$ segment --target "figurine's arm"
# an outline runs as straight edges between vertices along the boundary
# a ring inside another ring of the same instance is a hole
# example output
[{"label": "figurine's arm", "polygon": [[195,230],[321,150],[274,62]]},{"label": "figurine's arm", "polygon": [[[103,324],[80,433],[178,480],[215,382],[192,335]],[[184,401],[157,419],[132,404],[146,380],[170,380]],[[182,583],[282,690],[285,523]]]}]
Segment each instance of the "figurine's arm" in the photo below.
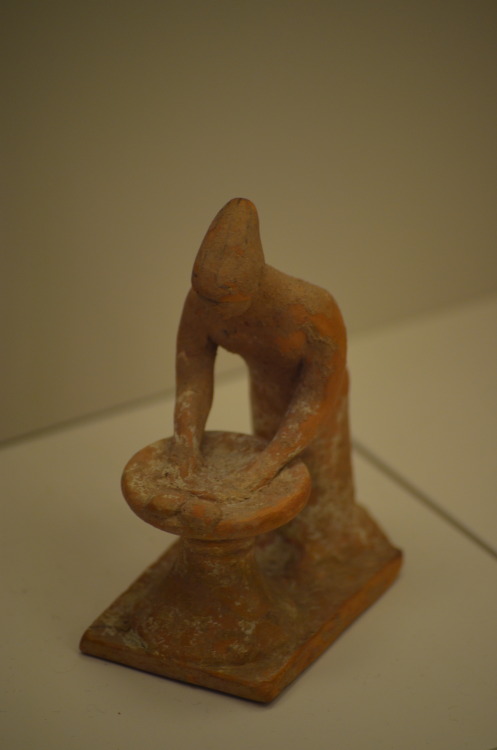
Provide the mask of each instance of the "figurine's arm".
[{"label": "figurine's arm", "polygon": [[254,488],[261,486],[269,481],[291,460],[302,452],[310,443],[316,435],[322,423],[330,417],[330,413],[336,404],[346,376],[345,369],[345,358],[330,345],[326,344],[317,352],[312,352],[303,360],[300,378],[291,401],[276,433],[265,449],[246,467],[246,474],[243,482],[246,486]]},{"label": "figurine's arm", "polygon": [[181,468],[186,471],[195,467],[200,458],[200,445],[213,397],[213,373],[217,346],[211,341],[203,324],[203,318],[196,302],[195,292],[190,292],[185,302],[177,338],[176,369],[176,397],[174,417],[174,444],[175,456]]}]

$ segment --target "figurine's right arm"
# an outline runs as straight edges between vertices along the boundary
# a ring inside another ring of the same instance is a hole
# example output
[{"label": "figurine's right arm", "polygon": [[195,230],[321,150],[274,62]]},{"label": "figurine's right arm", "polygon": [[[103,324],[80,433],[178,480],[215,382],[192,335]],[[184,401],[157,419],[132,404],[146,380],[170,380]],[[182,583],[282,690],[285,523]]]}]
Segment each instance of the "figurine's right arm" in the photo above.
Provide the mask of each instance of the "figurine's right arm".
[{"label": "figurine's right arm", "polygon": [[213,373],[217,346],[209,338],[197,295],[191,290],[185,302],[177,337],[176,370],[176,397],[174,417],[174,436],[178,457],[185,468],[197,462],[200,455],[200,445],[213,397]]}]

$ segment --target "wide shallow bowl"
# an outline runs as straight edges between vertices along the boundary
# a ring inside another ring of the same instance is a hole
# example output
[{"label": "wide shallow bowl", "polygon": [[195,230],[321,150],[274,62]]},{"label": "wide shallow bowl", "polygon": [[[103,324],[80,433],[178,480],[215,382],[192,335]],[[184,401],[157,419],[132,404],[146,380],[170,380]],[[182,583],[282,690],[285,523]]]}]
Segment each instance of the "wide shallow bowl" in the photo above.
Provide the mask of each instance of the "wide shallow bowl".
[{"label": "wide shallow bowl", "polygon": [[146,447],[133,456],[124,469],[122,480],[123,494],[131,509],[143,520],[167,532],[191,538],[211,540],[236,539],[255,536],[276,528],[288,522],[304,508],[310,494],[311,482],[308,470],[302,461],[295,460],[282,469],[272,481],[255,491],[243,491],[237,486],[236,478],[251,459],[264,448],[265,442],[251,435],[227,432],[206,432],[202,444],[203,463],[196,472],[186,478],[181,475],[173,457],[173,438],[160,440]]}]

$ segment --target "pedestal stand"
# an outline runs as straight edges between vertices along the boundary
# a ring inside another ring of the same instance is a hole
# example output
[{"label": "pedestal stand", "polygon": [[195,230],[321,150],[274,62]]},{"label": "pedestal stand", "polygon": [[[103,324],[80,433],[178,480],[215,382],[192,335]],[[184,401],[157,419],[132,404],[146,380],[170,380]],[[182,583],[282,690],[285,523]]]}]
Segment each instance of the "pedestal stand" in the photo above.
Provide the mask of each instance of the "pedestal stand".
[{"label": "pedestal stand", "polygon": [[229,475],[242,467],[264,445],[253,436],[206,432],[203,445],[204,467],[191,479],[182,478],[168,456],[171,443],[165,439],[142,450],[131,459],[123,473],[123,492],[131,508],[144,520],[181,538],[87,629],[80,644],[83,652],[136,668],[262,702],[271,701],[392,583],[400,566],[401,556],[379,531],[374,548],[358,550],[349,559],[339,562],[331,558],[314,567],[302,567],[277,532],[263,545],[255,545],[255,538],[288,523],[305,506],[310,490],[310,477],[303,462],[291,462],[270,484],[246,496],[229,487]]}]

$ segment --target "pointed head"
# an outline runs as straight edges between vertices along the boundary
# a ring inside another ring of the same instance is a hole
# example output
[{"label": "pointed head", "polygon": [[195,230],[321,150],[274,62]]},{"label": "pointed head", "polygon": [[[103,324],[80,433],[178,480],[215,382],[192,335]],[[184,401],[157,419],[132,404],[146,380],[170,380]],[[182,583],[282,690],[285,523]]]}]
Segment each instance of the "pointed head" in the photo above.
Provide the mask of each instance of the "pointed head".
[{"label": "pointed head", "polygon": [[230,317],[248,309],[258,288],[264,267],[264,257],[260,238],[258,216],[255,206],[248,200],[241,198],[235,198],[227,203],[216,216],[209,227],[198,252],[192,272],[192,286],[200,297],[216,305],[221,313]]}]

